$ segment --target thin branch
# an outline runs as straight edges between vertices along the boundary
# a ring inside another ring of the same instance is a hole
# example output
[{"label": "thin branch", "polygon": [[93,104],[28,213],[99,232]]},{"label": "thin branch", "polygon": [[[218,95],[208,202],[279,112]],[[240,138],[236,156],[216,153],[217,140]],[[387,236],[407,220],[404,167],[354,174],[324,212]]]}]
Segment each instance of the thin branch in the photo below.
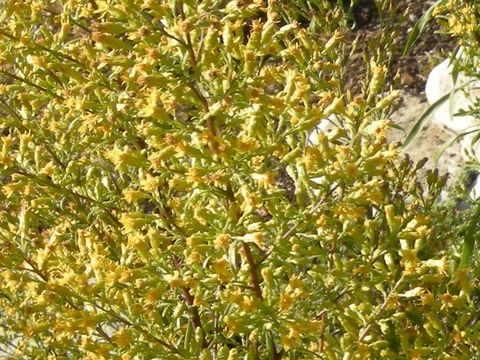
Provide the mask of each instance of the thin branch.
[{"label": "thin branch", "polygon": [[[198,328],[202,329],[202,337],[201,346],[203,350],[208,346],[202,324],[200,316],[198,309],[196,305],[194,305],[195,301],[195,297],[190,293],[190,289],[185,286],[182,289],[182,293],[183,297],[189,306],[189,310],[191,315],[191,320],[195,330]],[[181,267],[180,259],[174,255],[172,258],[173,264],[176,270],[179,270]]]},{"label": "thin branch", "polygon": [[0,73],[4,74],[4,75],[19,81],[27,84],[43,92],[45,92],[52,96],[53,96],[58,99],[62,99],[62,97],[43,87],[32,82],[31,81],[16,75],[4,70],[0,70]]},{"label": "thin branch", "polygon": [[396,292],[398,288],[403,282],[406,276],[402,274],[402,275],[391,290],[380,307],[376,310],[374,314],[370,319],[370,321],[366,327],[360,331],[359,340],[357,341],[362,342],[370,330],[373,325],[374,322],[376,322],[377,318],[383,311],[388,304],[390,300],[394,295]]},{"label": "thin branch", "polygon": [[[44,51],[46,51],[54,55],[54,56],[69,60],[76,63],[76,64],[83,65],[81,62],[70,56],[66,54],[64,54],[60,52],[46,47],[42,45],[37,43],[33,43],[34,46]],[[4,30],[0,29],[0,34],[9,38],[16,41],[20,40],[16,37],[8,33]]]},{"label": "thin branch", "polygon": [[96,2],[94,1],[96,0],[89,0],[89,2],[92,6],[93,9],[96,10],[98,9],[98,6]]},{"label": "thin branch", "polygon": [[186,42],[179,38],[173,35],[166,31],[163,25],[163,24],[160,23],[160,27],[158,29],[163,35],[176,41],[186,48],[188,48],[188,46]]},{"label": "thin branch", "polygon": [[63,163],[55,153],[48,145],[44,144],[44,146],[49,154],[51,155],[54,161],[58,165],[64,170],[66,169],[66,165],[64,164]]},{"label": "thin branch", "polygon": [[[194,69],[197,65],[197,58],[194,51],[192,41],[190,35],[190,34],[187,30],[185,33],[187,47],[187,51],[189,52],[191,62]],[[186,16],[183,9],[184,5],[183,0],[179,0],[179,12],[181,17],[185,22]]]},{"label": "thin branch", "polygon": [[261,291],[260,282],[258,276],[258,270],[257,265],[254,260],[248,243],[244,242],[242,242],[242,247],[249,265],[250,276],[252,281],[252,285],[255,293],[260,300],[263,300],[262,289]]},{"label": "thin branch", "polygon": [[23,120],[19,114],[13,109],[10,106],[2,97],[0,97],[0,101],[4,107],[11,116],[15,118],[20,122],[17,124],[16,125],[24,131],[26,131],[29,129],[23,125],[22,122]]}]

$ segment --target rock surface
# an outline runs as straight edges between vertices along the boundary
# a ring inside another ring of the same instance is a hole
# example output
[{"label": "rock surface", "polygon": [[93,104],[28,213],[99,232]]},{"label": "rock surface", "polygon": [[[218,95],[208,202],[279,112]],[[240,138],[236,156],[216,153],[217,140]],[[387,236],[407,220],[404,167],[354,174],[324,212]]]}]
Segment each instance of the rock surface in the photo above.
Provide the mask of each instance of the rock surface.
[{"label": "rock surface", "polygon": [[[454,82],[452,73],[453,69],[450,59],[446,59],[434,68],[429,74],[425,90],[426,96],[429,104],[433,104],[446,96],[450,95],[448,99],[438,104],[432,114],[432,121],[437,124],[445,127],[457,134],[468,133],[459,141],[462,148],[462,154],[468,159],[467,153],[471,150],[471,155],[480,161],[480,145],[471,146],[472,141],[478,133],[480,122],[476,117],[468,115],[459,115],[460,111],[469,109],[475,102],[475,98],[480,97],[480,83],[477,79],[467,76],[461,72],[458,74],[456,82]],[[462,61],[462,51],[457,52],[457,60]]]},{"label": "rock surface", "polygon": [[[461,170],[464,166],[465,161],[461,154],[462,150],[459,144],[454,142],[451,147],[447,148],[436,165],[433,159],[435,155],[443,145],[452,138],[455,134],[436,122],[428,121],[417,140],[405,151],[416,162],[426,157],[428,161],[425,166],[425,169],[438,167],[439,171],[443,173],[447,172],[451,174],[451,178],[453,178],[461,173]],[[402,106],[391,116],[391,120],[397,125],[402,126],[403,131],[393,129],[390,134],[389,141],[403,143],[405,136],[429,105],[425,97],[404,92],[403,97],[404,100]]]}]

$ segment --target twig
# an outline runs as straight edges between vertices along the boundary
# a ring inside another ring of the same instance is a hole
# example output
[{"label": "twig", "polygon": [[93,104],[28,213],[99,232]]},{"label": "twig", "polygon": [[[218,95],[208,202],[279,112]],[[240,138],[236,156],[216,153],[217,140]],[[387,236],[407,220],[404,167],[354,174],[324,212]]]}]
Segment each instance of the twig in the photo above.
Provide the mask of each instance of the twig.
[{"label": "twig", "polygon": [[261,291],[260,282],[258,276],[258,271],[257,266],[254,260],[248,243],[244,242],[242,242],[242,247],[249,265],[249,269],[252,282],[253,289],[255,293],[260,300],[263,300],[262,289]]},{"label": "twig", "polygon": [[363,341],[363,340],[370,330],[377,318],[385,308],[393,295],[394,295],[396,291],[403,281],[405,277],[403,274],[402,275],[391,290],[380,307],[376,310],[374,314],[371,318],[369,323],[368,324],[364,329],[360,331],[359,339],[358,340],[359,342]]},{"label": "twig", "polygon": [[[197,58],[194,51],[190,34],[187,30],[185,33],[187,47],[187,51],[189,52],[191,62],[193,67],[197,67]],[[181,17],[184,22],[186,18],[186,16],[183,9],[184,5],[183,0],[179,0],[179,12]]]},{"label": "twig", "polygon": [[55,153],[48,145],[44,144],[44,146],[47,151],[52,157],[54,161],[58,165],[64,170],[66,169],[66,167]]},{"label": "twig", "polygon": [[0,70],[0,73],[4,74],[4,75],[12,78],[21,82],[23,82],[43,92],[45,92],[54,97],[58,99],[62,99],[62,97],[43,87],[32,82],[31,81],[16,75],[4,70]]}]

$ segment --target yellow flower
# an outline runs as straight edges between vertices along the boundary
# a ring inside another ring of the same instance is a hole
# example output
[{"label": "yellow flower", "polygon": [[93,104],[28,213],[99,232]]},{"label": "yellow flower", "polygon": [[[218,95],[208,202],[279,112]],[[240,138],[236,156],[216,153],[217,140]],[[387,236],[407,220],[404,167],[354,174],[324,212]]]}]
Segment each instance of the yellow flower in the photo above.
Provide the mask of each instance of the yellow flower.
[{"label": "yellow flower", "polygon": [[145,197],[145,194],[142,192],[138,190],[129,189],[127,188],[122,191],[124,198],[130,204],[138,202],[140,200]]},{"label": "yellow flower", "polygon": [[128,246],[137,250],[145,261],[147,259],[149,258],[149,247],[148,240],[147,236],[140,234],[142,233],[135,232],[128,235]]},{"label": "yellow flower", "polygon": [[444,310],[449,308],[453,308],[455,305],[456,296],[453,296],[447,293],[445,293],[439,296],[439,297],[443,304],[441,308],[441,310]]},{"label": "yellow flower", "polygon": [[256,139],[252,137],[243,136],[238,139],[236,143],[236,147],[240,152],[244,152],[247,153],[258,147],[258,143]]},{"label": "yellow flower", "polygon": [[429,292],[426,291],[420,294],[420,298],[422,303],[422,305],[432,305],[435,301],[434,296]]},{"label": "yellow flower", "polygon": [[170,146],[165,146],[162,150],[155,152],[148,157],[148,159],[151,165],[151,168],[156,170],[160,170],[164,167],[163,162],[168,159],[174,156],[176,152],[179,153],[173,145],[168,145]]},{"label": "yellow flower", "polygon": [[13,195],[19,192],[24,186],[24,184],[20,182],[10,182],[12,183],[5,184],[2,188],[3,192],[7,198],[9,198]]},{"label": "yellow flower", "polygon": [[115,166],[115,169],[119,170],[124,170],[130,166],[137,167],[141,167],[146,164],[146,160],[142,154],[139,151],[131,150],[126,146],[122,150],[115,146],[114,148],[106,152],[105,155]]},{"label": "yellow flower", "polygon": [[152,305],[154,304],[160,299],[164,292],[161,288],[154,288],[156,289],[149,290],[146,294],[145,297],[147,306],[148,305]]},{"label": "yellow flower", "polygon": [[99,321],[99,318],[96,313],[84,311],[82,311],[80,320],[79,324],[80,328],[85,329],[86,329],[89,334],[91,334],[95,329]]},{"label": "yellow flower", "polygon": [[174,271],[174,273],[165,275],[164,278],[170,286],[170,287],[174,288],[178,288],[186,286],[185,285],[184,279],[180,278],[179,273],[178,271]]},{"label": "yellow flower", "polygon": [[406,275],[410,275],[416,273],[416,268],[420,265],[420,261],[417,256],[419,249],[402,249],[398,251],[400,252],[399,253],[402,258],[400,262],[404,267],[404,272]]},{"label": "yellow flower", "polygon": [[120,222],[123,226],[126,231],[134,231],[139,229],[143,226],[148,223],[148,221],[145,217],[143,213],[139,212],[133,212],[131,213],[123,213],[120,218],[119,220]]},{"label": "yellow flower", "polygon": [[243,241],[246,242],[252,242],[256,244],[259,248],[264,249],[266,245],[265,240],[265,234],[262,232],[255,232],[253,233],[245,234],[242,238]]},{"label": "yellow flower", "polygon": [[189,168],[187,172],[186,173],[185,179],[187,182],[188,183],[196,186],[197,185],[203,182],[203,175],[201,169],[195,168]]},{"label": "yellow flower", "polygon": [[223,291],[221,295],[221,299],[232,303],[238,303],[240,302],[242,298],[242,294],[241,290],[237,289],[233,290],[234,289],[227,289]]},{"label": "yellow flower", "polygon": [[124,328],[120,328],[112,337],[112,341],[113,340],[115,344],[121,348],[128,348],[132,341],[132,335],[130,330]]},{"label": "yellow flower", "polygon": [[228,234],[218,234],[214,241],[214,245],[216,249],[222,249],[226,250],[228,248],[231,238],[232,237]]},{"label": "yellow flower", "polygon": [[295,326],[289,326],[288,329],[289,329],[289,333],[287,335],[283,335],[281,338],[281,344],[286,351],[287,351],[295,347],[298,343],[300,338],[300,334]]},{"label": "yellow flower", "polygon": [[141,180],[140,181],[140,185],[141,189],[147,192],[151,193],[155,193],[157,192],[159,187],[160,187],[160,180],[158,177],[152,176],[148,173],[145,178]]},{"label": "yellow flower", "polygon": [[52,176],[54,174],[56,167],[54,162],[52,161],[45,165],[41,171],[44,174],[48,176]]},{"label": "yellow flower", "polygon": [[168,119],[168,116],[161,99],[159,91],[157,88],[153,88],[148,95],[145,106],[143,106],[140,110],[141,115],[148,117],[152,117],[156,119]]},{"label": "yellow flower", "polygon": [[230,270],[230,266],[227,260],[223,258],[217,260],[215,260],[212,265],[213,268],[219,279],[222,283],[226,283],[230,281],[233,275],[232,274]]},{"label": "yellow flower", "polygon": [[279,309],[283,311],[287,310],[292,306],[294,302],[294,298],[291,293],[285,291],[281,294],[279,302]]},{"label": "yellow flower", "polygon": [[256,181],[259,185],[260,186],[266,188],[270,188],[274,186],[276,182],[276,172],[272,171],[271,172],[267,172],[262,174],[256,173],[251,174],[252,179]]},{"label": "yellow flower", "polygon": [[303,281],[297,276],[294,275],[291,279],[290,277],[288,288],[295,289],[302,289],[304,285]]},{"label": "yellow flower", "polygon": [[186,258],[186,264],[189,265],[198,264],[202,262],[203,260],[203,256],[198,251],[192,250],[194,251],[190,251],[190,252]]},{"label": "yellow flower", "polygon": [[372,74],[372,77],[369,84],[368,94],[368,101],[372,100],[373,98],[378,92],[383,84],[387,70],[386,66],[384,65],[382,66],[378,65],[372,60],[370,65]]},{"label": "yellow flower", "polygon": [[364,216],[367,210],[363,207],[357,206],[353,204],[343,203],[341,203],[337,205],[337,206],[334,210],[335,215],[337,215],[341,221],[348,220],[355,220],[359,218]]},{"label": "yellow flower", "polygon": [[252,296],[248,296],[244,295],[240,303],[240,307],[243,308],[241,309],[247,312],[251,312],[255,307],[254,301]]},{"label": "yellow flower", "polygon": [[244,322],[240,317],[233,315],[226,315],[228,316],[224,316],[223,320],[224,322],[232,333],[239,333],[243,330],[244,326]]}]

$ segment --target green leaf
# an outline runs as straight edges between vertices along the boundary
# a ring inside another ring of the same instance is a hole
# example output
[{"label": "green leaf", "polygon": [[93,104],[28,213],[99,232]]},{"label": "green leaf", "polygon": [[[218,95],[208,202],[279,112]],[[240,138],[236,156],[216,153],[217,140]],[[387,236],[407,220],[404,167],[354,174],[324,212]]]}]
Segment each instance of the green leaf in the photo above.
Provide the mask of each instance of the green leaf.
[{"label": "green leaf", "polygon": [[463,268],[468,267],[475,243],[475,239],[477,235],[477,228],[478,220],[480,216],[480,203],[477,201],[475,205],[476,207],[475,211],[472,217],[464,234],[464,241],[462,247],[462,251],[460,261],[458,268],[459,269]]},{"label": "green leaf", "polygon": [[472,82],[472,80],[465,83],[460,86],[455,88],[450,92],[446,94],[441,97],[428,107],[420,117],[415,123],[409,131],[402,146],[404,151],[408,149],[415,141],[418,137],[427,120],[428,120],[435,109],[445,101],[450,98],[451,94],[458,91],[462,89]]},{"label": "green leaf", "polygon": [[411,32],[404,49],[402,56],[406,56],[409,52],[420,36],[423,32],[432,15],[434,9],[439,5],[446,0],[438,0],[432,5],[427,10],[417,22]]},{"label": "green leaf", "polygon": [[453,144],[467,135],[472,134],[470,133],[480,132],[480,127],[475,127],[477,128],[466,130],[464,131],[451,137],[447,142],[443,144],[439,150],[435,153],[433,158],[435,166],[438,164],[439,159],[448,147],[449,147]]},{"label": "green leaf", "polygon": [[478,132],[476,136],[474,136],[470,144],[471,148],[472,147],[480,140],[480,129],[478,129]]}]

